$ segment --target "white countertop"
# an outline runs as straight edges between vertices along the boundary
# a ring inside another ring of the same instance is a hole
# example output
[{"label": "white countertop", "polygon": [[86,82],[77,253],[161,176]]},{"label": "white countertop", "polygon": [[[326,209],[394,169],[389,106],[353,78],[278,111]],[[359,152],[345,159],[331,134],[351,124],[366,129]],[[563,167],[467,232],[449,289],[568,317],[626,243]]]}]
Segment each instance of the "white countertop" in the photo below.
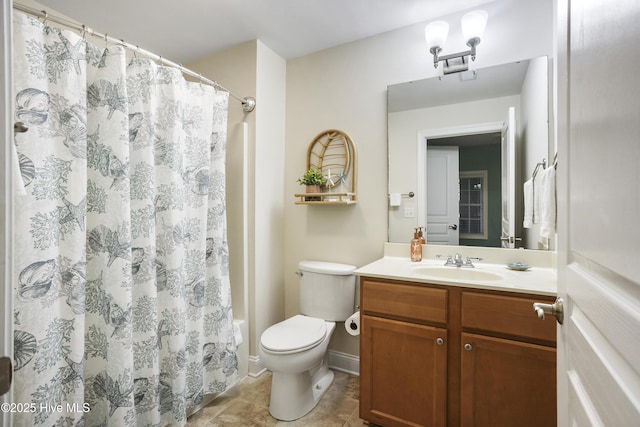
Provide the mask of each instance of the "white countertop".
[{"label": "white countertop", "polygon": [[460,280],[451,278],[433,277],[415,271],[422,267],[438,267],[455,269],[464,267],[444,267],[445,259],[424,259],[420,262],[412,262],[408,257],[386,256],[360,268],[355,271],[355,275],[387,279],[391,279],[425,283],[493,290],[556,296],[557,292],[557,272],[555,268],[549,267],[533,266],[525,271],[517,271],[509,269],[506,264],[493,264],[481,262],[474,262],[477,271],[483,271],[500,275],[501,279],[483,280]]}]

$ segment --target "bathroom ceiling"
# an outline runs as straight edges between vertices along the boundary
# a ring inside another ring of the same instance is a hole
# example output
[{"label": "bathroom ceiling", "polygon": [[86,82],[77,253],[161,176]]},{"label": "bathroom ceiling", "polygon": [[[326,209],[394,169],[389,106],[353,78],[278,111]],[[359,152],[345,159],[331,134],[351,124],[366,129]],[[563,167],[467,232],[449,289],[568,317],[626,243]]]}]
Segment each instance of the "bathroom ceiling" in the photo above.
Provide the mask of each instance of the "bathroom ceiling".
[{"label": "bathroom ceiling", "polygon": [[46,8],[74,19],[97,31],[133,44],[179,63],[187,63],[240,43],[257,38],[285,59],[290,59],[335,46],[478,6],[494,0],[178,0],[37,0]]}]

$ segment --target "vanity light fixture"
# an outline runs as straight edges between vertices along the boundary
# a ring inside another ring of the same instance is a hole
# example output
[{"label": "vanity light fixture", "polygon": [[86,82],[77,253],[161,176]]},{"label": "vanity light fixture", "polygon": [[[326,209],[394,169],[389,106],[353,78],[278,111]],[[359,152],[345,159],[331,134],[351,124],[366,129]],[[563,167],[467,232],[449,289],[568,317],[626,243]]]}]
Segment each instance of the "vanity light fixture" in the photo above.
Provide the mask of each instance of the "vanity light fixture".
[{"label": "vanity light fixture", "polygon": [[469,55],[474,62],[476,55],[476,46],[480,43],[482,35],[485,29],[488,17],[487,12],[482,10],[475,10],[464,15],[461,20],[462,32],[467,44],[470,48],[470,50],[442,56],[439,55],[448,36],[449,24],[444,21],[435,21],[428,24],[425,29],[425,36],[428,48],[434,59],[434,67],[438,68],[439,62],[443,62],[443,74],[449,74],[468,70],[469,64]]}]

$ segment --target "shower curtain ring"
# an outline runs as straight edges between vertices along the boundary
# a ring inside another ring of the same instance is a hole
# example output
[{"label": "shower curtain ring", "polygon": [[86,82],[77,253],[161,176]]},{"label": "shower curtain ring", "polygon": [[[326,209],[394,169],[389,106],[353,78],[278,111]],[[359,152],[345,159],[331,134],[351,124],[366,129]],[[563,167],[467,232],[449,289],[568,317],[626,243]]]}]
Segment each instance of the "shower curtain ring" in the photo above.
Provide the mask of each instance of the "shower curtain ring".
[{"label": "shower curtain ring", "polygon": [[43,25],[47,25],[46,24],[48,17],[48,12],[45,10],[40,11],[42,12],[44,16],[43,17],[43,22],[42,20]]},{"label": "shower curtain ring", "polygon": [[105,45],[105,49],[109,48],[108,47],[108,33],[105,33],[104,36]]},{"label": "shower curtain ring", "polygon": [[87,41],[86,40],[86,35],[87,29],[85,24],[82,24],[82,28],[81,32],[83,40]]}]

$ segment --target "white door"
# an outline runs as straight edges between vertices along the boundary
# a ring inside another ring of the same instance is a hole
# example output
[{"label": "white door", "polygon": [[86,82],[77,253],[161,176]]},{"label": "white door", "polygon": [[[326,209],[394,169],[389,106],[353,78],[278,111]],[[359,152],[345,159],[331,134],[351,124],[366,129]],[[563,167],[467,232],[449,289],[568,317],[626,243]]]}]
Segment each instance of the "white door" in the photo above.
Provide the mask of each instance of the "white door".
[{"label": "white door", "polygon": [[515,206],[516,202],[515,189],[516,164],[515,161],[515,134],[516,130],[515,111],[515,107],[509,107],[507,118],[503,125],[501,146],[502,154],[502,226],[501,239],[503,248],[514,248],[516,239],[515,232]]},{"label": "white door", "polygon": [[640,426],[640,228],[637,223],[640,216],[640,84],[637,77],[640,52],[636,45],[640,37],[640,3],[634,0],[616,1],[613,8],[610,0],[594,0],[588,1],[558,0],[558,19],[558,190],[559,296],[564,300],[565,318],[558,335],[558,426]]},{"label": "white door", "polygon": [[459,154],[457,146],[448,146],[444,147],[427,147],[427,234],[426,239],[429,244],[459,245],[459,231],[458,227],[459,215]]},{"label": "white door", "polygon": [[[0,135],[2,143],[0,143],[0,169],[3,176],[0,182],[0,307],[2,314],[2,322],[0,322],[0,393],[7,387],[7,377],[11,372],[7,362],[13,354],[13,343],[12,276],[12,267],[10,255],[11,247],[10,243],[11,205],[10,182],[12,151],[13,129],[11,106],[11,23],[12,1],[3,1],[0,7],[0,20],[1,24],[0,37]],[[0,426],[11,426],[11,411],[1,410],[0,415]],[[12,399],[10,391],[0,396],[0,404],[10,402]]]}]

